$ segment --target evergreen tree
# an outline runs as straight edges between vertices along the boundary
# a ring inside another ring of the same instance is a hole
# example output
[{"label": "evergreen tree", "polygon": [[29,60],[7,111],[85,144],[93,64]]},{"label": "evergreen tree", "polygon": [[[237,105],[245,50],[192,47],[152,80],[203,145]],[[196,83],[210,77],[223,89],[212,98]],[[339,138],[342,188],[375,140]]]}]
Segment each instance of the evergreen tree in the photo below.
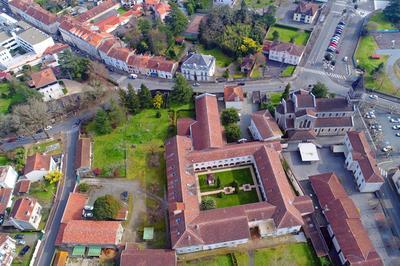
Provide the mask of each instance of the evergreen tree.
[{"label": "evergreen tree", "polygon": [[108,114],[111,124],[112,122],[113,127],[116,127],[120,125],[125,118],[124,110],[122,109],[120,105],[119,105],[113,100],[111,100]]},{"label": "evergreen tree", "polygon": [[102,109],[99,109],[96,114],[95,121],[95,132],[100,135],[102,135],[110,133],[112,130],[111,124],[106,112]]},{"label": "evergreen tree", "polygon": [[143,109],[151,108],[152,106],[152,96],[150,91],[147,86],[146,86],[143,84],[141,84],[140,89],[138,92],[139,99],[140,103],[140,107]]},{"label": "evergreen tree", "polygon": [[175,81],[175,85],[173,87],[169,97],[171,103],[173,103],[186,104],[191,102],[193,93],[193,89],[192,88],[187,81],[181,74],[177,74]]},{"label": "evergreen tree", "polygon": [[285,87],[285,89],[282,95],[281,99],[288,100],[289,98],[291,85],[289,82]]},{"label": "evergreen tree", "polygon": [[394,23],[400,23],[400,1],[398,0],[391,0],[389,5],[385,8],[383,12],[386,18],[390,21]]},{"label": "evergreen tree", "polygon": [[182,32],[186,29],[188,23],[188,19],[176,3],[171,3],[171,10],[170,12],[165,19],[165,23],[169,28],[172,33],[176,36]]}]

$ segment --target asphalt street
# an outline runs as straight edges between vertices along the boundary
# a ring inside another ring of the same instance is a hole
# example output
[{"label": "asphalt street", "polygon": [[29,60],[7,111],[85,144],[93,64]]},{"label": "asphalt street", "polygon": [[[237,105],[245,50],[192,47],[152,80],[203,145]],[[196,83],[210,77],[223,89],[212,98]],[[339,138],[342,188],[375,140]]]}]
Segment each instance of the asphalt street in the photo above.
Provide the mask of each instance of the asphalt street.
[{"label": "asphalt street", "polygon": [[69,193],[73,191],[75,184],[76,177],[74,164],[75,160],[75,155],[76,145],[78,137],[79,132],[78,127],[76,127],[66,133],[67,145],[68,148],[65,157],[65,164],[64,181],[60,188],[61,192],[56,195],[60,197],[56,199],[53,208],[55,208],[53,219],[49,226],[46,230],[45,239],[40,248],[36,259],[34,265],[42,266],[46,266],[50,265],[55,251],[55,242],[60,225],[62,216],[65,208]]}]

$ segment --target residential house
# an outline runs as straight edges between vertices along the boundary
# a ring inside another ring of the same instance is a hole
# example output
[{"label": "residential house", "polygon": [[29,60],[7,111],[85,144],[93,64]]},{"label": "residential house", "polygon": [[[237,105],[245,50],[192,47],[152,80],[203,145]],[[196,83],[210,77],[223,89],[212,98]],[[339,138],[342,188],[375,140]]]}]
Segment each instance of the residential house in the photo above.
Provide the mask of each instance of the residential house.
[{"label": "residential house", "polygon": [[177,260],[175,252],[173,250],[155,249],[139,249],[136,244],[127,243],[124,250],[121,253],[120,262],[120,266],[177,266]]},{"label": "residential house", "polygon": [[[307,196],[296,197],[286,177],[281,163],[279,153],[282,147],[278,141],[266,142],[253,142],[226,145],[223,140],[216,96],[209,94],[203,94],[196,97],[195,101],[196,111],[196,120],[190,119],[178,120],[177,136],[169,139],[165,142],[166,154],[167,190],[169,225],[172,248],[179,254],[225,247],[233,247],[247,242],[251,239],[250,230],[255,230],[259,232],[261,237],[270,237],[298,233],[304,223],[301,216],[312,213],[314,209],[311,199]],[[256,179],[260,189],[260,195],[259,202],[229,207],[203,211],[199,207],[198,185],[196,174],[209,169],[217,169],[244,165],[252,166],[255,170]]]},{"label": "residential house", "polygon": [[120,7],[120,3],[115,2],[112,0],[107,0],[100,3],[96,6],[79,15],[78,15],[76,19],[81,23],[88,22],[93,20],[105,14],[111,10],[117,9]]},{"label": "residential house", "polygon": [[[4,215],[6,211],[6,209],[11,207],[12,205],[12,195],[13,189],[11,188],[6,188],[2,187],[1,189],[0,187],[0,215]],[[4,219],[4,216],[3,217]]]},{"label": "residential house", "polygon": [[255,56],[253,55],[247,55],[242,59],[242,63],[240,65],[241,72],[245,73],[246,75],[250,75],[252,71],[255,64]]},{"label": "residential house", "polygon": [[0,237],[0,265],[5,266],[11,266],[14,258],[16,255],[16,241],[7,234],[1,232]]},{"label": "residential house", "polygon": [[30,85],[43,95],[43,99],[44,101],[48,101],[60,98],[64,96],[64,94],[63,90],[56,77],[54,74],[53,70],[51,68],[47,68],[37,72],[35,72],[31,74],[31,78]]},{"label": "residential house", "polygon": [[41,212],[42,208],[36,199],[31,198],[27,197],[23,197],[18,199],[17,199],[12,208],[7,224],[13,226],[18,229],[23,231],[26,230],[38,230],[40,222],[42,217]]},{"label": "residential house", "polygon": [[90,138],[79,138],[77,144],[75,160],[75,168],[78,176],[81,176],[87,174],[91,171],[91,167],[92,151],[91,142]]},{"label": "residential house", "polygon": [[42,65],[49,67],[54,67],[59,66],[59,59],[61,54],[65,51],[70,49],[69,45],[61,43],[55,43],[54,45],[47,48],[44,52],[42,56]]},{"label": "residential house", "polygon": [[235,4],[236,0],[213,0],[213,4],[216,5],[224,5],[233,6]]},{"label": "residential house", "polygon": [[32,182],[34,182],[42,180],[44,176],[48,173],[57,169],[57,165],[55,161],[52,157],[51,155],[45,155],[38,153],[35,154],[31,156],[28,156],[24,169],[24,176]]},{"label": "residential house", "polygon": [[31,182],[29,179],[22,179],[18,180],[15,186],[14,191],[13,190],[14,195],[18,196],[23,195],[28,193],[30,188]]},{"label": "residential house", "polygon": [[242,109],[244,99],[244,95],[243,90],[241,86],[233,85],[228,85],[224,87],[224,95],[225,107],[228,108],[234,108],[238,110]]},{"label": "residential house", "polygon": [[127,61],[128,57],[132,51],[127,48],[123,47],[114,47],[116,48],[111,48],[111,49],[108,53],[108,57],[109,59],[110,65],[117,69],[127,72],[128,72],[128,68]]},{"label": "residential house", "polygon": [[275,108],[275,118],[280,127],[286,131],[299,130],[313,130],[318,135],[326,136],[329,135],[343,135],[353,128],[353,115],[355,110],[353,105],[348,99],[342,98],[316,98],[311,92],[301,89],[291,93],[288,100],[282,99],[280,104]]},{"label": "residential house", "polygon": [[56,16],[52,13],[42,8],[40,5],[33,1],[25,0],[13,0],[8,3],[12,12],[20,16],[25,20],[32,24],[36,27],[50,34],[56,34],[58,30],[59,23]]},{"label": "residential house", "polygon": [[263,45],[263,53],[267,55],[269,60],[271,60],[280,62],[293,65],[298,65],[301,60],[305,50],[305,46],[300,46],[292,43],[288,43],[277,41],[271,42],[273,41],[265,41]]},{"label": "residential house", "polygon": [[65,209],[61,220],[61,224],[59,230],[56,240],[56,245],[65,248],[83,248],[88,247],[89,249],[94,246],[105,248],[116,248],[121,242],[123,231],[123,229],[120,221],[105,221],[85,220],[82,216],[82,211],[87,202],[88,198],[85,194],[77,193],[74,192],[69,195]]},{"label": "residential house", "polygon": [[293,20],[295,21],[302,22],[307,24],[311,24],[314,20],[317,15],[319,7],[319,5],[314,3],[308,2],[300,1],[297,6],[294,12],[293,16]]},{"label": "residential house", "polygon": [[252,113],[251,116],[249,131],[251,132],[253,139],[260,141],[270,141],[277,140],[281,139],[282,135],[283,135],[277,123],[268,110],[262,110]]},{"label": "residential house", "polygon": [[8,166],[0,166],[0,187],[5,188],[14,188],[16,181],[18,177],[18,173],[16,172],[12,166],[6,165]]},{"label": "residential house", "polygon": [[344,188],[337,177],[334,173],[326,173],[309,177],[312,189],[315,193],[322,211],[327,222],[327,231],[329,235],[331,243],[336,251],[342,265],[373,265],[377,266],[384,265],[379,255],[375,249],[361,221],[359,211],[352,200],[347,194]]},{"label": "residential house", "polygon": [[384,182],[384,179],[381,173],[381,169],[379,168],[373,152],[368,142],[364,132],[360,131],[348,131],[344,139],[344,143],[346,147],[345,155],[346,159],[345,164],[348,170],[352,171],[357,185],[358,190],[361,192],[374,192],[379,191]]},{"label": "residential house", "polygon": [[164,21],[165,18],[169,13],[171,9],[170,5],[168,3],[160,2],[153,8],[154,13],[156,18],[161,19],[159,20]]},{"label": "residential house", "polygon": [[189,80],[203,81],[207,81],[211,80],[214,75],[215,71],[216,60],[213,56],[194,53],[194,54],[190,55],[188,59],[183,62],[181,67],[181,71],[185,78]]},{"label": "residential house", "polygon": [[147,71],[147,75],[153,77],[158,77],[168,79],[172,79],[176,70],[177,66],[177,62],[165,59],[164,57],[150,57],[147,62],[146,67]]}]

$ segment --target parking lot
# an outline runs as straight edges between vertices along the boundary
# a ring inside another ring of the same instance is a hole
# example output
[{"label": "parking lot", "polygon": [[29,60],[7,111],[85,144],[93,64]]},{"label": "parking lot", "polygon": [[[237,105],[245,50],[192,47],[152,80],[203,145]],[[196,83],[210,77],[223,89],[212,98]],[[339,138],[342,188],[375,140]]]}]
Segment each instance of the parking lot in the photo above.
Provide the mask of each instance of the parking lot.
[{"label": "parking lot", "polygon": [[283,152],[283,156],[288,162],[293,172],[302,185],[308,186],[308,177],[312,175],[328,172],[335,172],[350,197],[354,202],[356,206],[360,211],[361,219],[364,226],[373,244],[384,261],[385,265],[393,265],[398,257],[398,250],[392,247],[395,239],[386,220],[384,219],[383,211],[375,194],[371,193],[360,193],[356,190],[356,186],[353,180],[353,176],[351,172],[346,170],[344,165],[345,158],[343,153],[334,153],[328,147],[317,149],[320,161],[312,163],[302,163],[299,151]]}]

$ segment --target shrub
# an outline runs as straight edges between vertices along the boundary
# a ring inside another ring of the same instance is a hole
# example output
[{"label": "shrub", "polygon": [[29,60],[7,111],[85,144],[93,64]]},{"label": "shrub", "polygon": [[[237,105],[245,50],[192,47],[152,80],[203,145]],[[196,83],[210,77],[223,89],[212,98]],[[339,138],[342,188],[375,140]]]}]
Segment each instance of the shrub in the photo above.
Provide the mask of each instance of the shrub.
[{"label": "shrub", "polygon": [[201,201],[200,208],[202,210],[206,210],[215,209],[216,207],[216,203],[215,199],[214,199],[211,197],[206,197]]},{"label": "shrub", "polygon": [[161,113],[158,109],[156,113],[156,118],[161,118]]},{"label": "shrub", "polygon": [[80,183],[78,187],[79,192],[83,192],[84,193],[88,191],[89,191],[90,187],[87,183]]},{"label": "shrub", "polygon": [[117,215],[121,207],[121,205],[119,201],[111,195],[107,195],[100,197],[98,197],[94,203],[93,215],[96,220],[109,220],[114,219]]}]

